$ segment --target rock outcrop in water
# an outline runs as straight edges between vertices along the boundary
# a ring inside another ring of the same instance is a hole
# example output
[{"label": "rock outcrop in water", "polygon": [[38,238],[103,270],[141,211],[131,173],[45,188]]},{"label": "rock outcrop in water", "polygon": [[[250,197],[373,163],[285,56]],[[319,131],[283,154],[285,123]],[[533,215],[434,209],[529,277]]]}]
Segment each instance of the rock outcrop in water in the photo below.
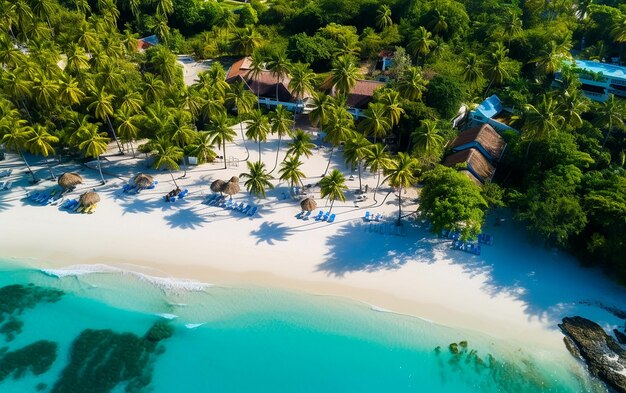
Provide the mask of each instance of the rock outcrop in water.
[{"label": "rock outcrop in water", "polygon": [[575,317],[566,317],[559,326],[566,336],[565,341],[567,347],[574,356],[580,356],[585,360],[591,374],[602,380],[608,385],[621,393],[626,393],[626,351],[596,323],[587,319],[577,316]]}]

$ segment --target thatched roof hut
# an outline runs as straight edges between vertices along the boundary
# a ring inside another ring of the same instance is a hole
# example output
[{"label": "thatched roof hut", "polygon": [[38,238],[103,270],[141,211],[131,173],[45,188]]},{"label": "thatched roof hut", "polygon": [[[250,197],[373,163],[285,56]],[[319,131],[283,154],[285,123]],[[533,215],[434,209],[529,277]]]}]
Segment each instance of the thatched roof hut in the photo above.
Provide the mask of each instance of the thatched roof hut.
[{"label": "thatched roof hut", "polygon": [[238,185],[239,181],[239,177],[236,176],[232,176],[230,180],[228,181],[235,183],[237,183]]},{"label": "thatched roof hut", "polygon": [[58,183],[62,188],[67,189],[72,188],[79,184],[82,184],[83,180],[81,176],[79,174],[72,172],[67,172],[69,173],[65,173],[58,178]]},{"label": "thatched roof hut", "polygon": [[230,181],[226,182],[222,188],[222,192],[226,194],[231,196],[240,192],[240,187],[238,181],[238,178],[234,177],[232,178],[237,179],[237,181],[232,181],[233,179]]},{"label": "thatched roof hut", "polygon": [[93,205],[99,202],[100,198],[98,194],[94,191],[88,191],[80,196],[80,200],[79,201],[81,206],[88,207]]},{"label": "thatched roof hut", "polygon": [[154,181],[153,176],[141,173],[134,178],[134,184],[139,188],[146,188],[150,187],[153,183]]},{"label": "thatched roof hut", "polygon": [[495,171],[495,167],[491,165],[487,159],[477,150],[471,147],[471,149],[460,151],[447,156],[443,162],[443,165],[456,168],[462,170],[466,170],[478,179],[482,183],[491,180]]},{"label": "thatched roof hut", "polygon": [[313,211],[317,206],[317,205],[316,201],[312,198],[307,198],[303,200],[302,200],[300,204],[301,207],[303,211]]},{"label": "thatched roof hut", "polygon": [[218,179],[211,183],[210,187],[211,191],[215,192],[215,193],[219,192],[221,193],[224,186],[227,183],[222,180]]},{"label": "thatched roof hut", "polygon": [[492,162],[499,161],[503,154],[506,144],[504,140],[494,128],[488,124],[484,124],[462,132],[450,143],[449,147],[455,152],[474,148],[480,151]]}]

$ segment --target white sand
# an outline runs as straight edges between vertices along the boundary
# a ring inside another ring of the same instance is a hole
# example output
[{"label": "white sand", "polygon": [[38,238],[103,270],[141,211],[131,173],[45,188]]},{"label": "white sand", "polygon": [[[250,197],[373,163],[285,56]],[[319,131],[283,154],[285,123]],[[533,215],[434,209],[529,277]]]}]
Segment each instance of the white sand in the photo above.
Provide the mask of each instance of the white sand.
[{"label": "white sand", "polygon": [[[376,176],[364,172],[364,183],[369,185],[368,201],[355,208],[354,202],[358,179],[349,182],[348,202],[335,204],[336,223],[297,220],[294,216],[300,211],[298,201],[281,198],[289,189],[280,182],[263,200],[253,199],[244,191],[235,197],[235,201],[254,202],[261,206],[258,215],[251,219],[240,213],[200,204],[209,192],[208,184],[217,178],[226,179],[245,171],[245,163],[223,171],[221,162],[193,168],[178,184],[191,192],[184,202],[165,203],[162,196],[174,187],[168,172],[148,170],[160,181],[156,189],[129,196],[121,192],[121,187],[135,174],[146,169],[144,159],[134,160],[128,156],[110,156],[104,165],[108,181],[107,185],[99,186],[97,171],[85,168],[81,173],[87,180],[71,196],[95,187],[102,198],[94,215],[72,214],[51,206],[36,206],[23,199],[26,192],[49,189],[55,184],[49,180],[30,187],[18,157],[10,156],[0,167],[14,167],[13,179],[19,183],[9,192],[0,192],[1,256],[29,262],[38,267],[56,268],[79,264],[105,264],[159,276],[181,277],[218,285],[246,285],[269,286],[326,295],[340,295],[370,304],[375,309],[409,314],[441,324],[480,331],[498,338],[536,344],[555,350],[565,350],[556,324],[565,315],[579,315],[591,317],[609,329],[621,322],[597,305],[626,308],[626,291],[609,281],[596,270],[580,268],[573,259],[559,252],[542,248],[529,240],[525,231],[507,216],[501,226],[493,227],[495,217],[489,217],[485,231],[495,236],[495,246],[483,246],[483,256],[477,257],[450,249],[450,241],[438,239],[405,219],[406,236],[369,232],[361,217],[366,210],[385,215],[387,222],[392,223],[397,213],[397,200],[387,187],[383,186],[373,202]],[[329,150],[320,148],[311,159],[304,159],[305,184],[318,182],[326,164]],[[263,145],[263,158],[270,169],[274,166],[276,139]],[[239,142],[227,146],[227,155],[244,159],[247,155]],[[409,190],[403,207],[409,212],[415,210],[416,190]],[[349,174],[339,153],[334,155],[333,166]],[[54,171],[80,170],[79,165],[60,165]],[[256,144],[249,142],[251,160],[257,158]],[[314,189],[320,208],[324,209],[325,201],[319,199],[319,190]],[[39,177],[47,174],[44,166],[37,166]]]}]

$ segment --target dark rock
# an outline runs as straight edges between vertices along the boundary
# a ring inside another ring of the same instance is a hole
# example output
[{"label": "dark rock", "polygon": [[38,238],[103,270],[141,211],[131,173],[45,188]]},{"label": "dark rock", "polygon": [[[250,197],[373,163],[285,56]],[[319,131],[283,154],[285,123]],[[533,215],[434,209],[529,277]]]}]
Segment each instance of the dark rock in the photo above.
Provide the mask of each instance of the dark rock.
[{"label": "dark rock", "polygon": [[587,364],[590,373],[621,393],[626,393],[626,376],[621,373],[626,367],[626,351],[596,323],[587,319],[577,316],[563,318],[563,323],[559,325],[564,334],[569,338]]},{"label": "dark rock", "polygon": [[614,333],[617,339],[620,344],[626,345],[626,334],[616,329],[614,329]]}]

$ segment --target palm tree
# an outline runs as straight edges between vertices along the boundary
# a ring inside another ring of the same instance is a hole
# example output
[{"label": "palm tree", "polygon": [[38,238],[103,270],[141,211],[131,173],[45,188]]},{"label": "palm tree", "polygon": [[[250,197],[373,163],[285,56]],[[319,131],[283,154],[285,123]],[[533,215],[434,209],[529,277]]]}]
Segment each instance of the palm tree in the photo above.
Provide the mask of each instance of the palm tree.
[{"label": "palm tree", "polygon": [[414,30],[410,38],[407,48],[416,58],[416,61],[421,55],[425,59],[426,55],[430,52],[431,48],[435,46],[435,42],[432,38],[432,33],[428,32],[422,25],[416,30]]},{"label": "palm tree", "polygon": [[472,89],[476,87],[483,77],[482,76],[482,72],[483,64],[479,57],[474,53],[469,53],[462,59],[461,64],[463,70],[462,74],[464,81],[469,84]]},{"label": "palm tree", "polygon": [[142,98],[140,93],[136,91],[127,91],[125,95],[122,98],[119,109],[123,111],[127,111],[131,113],[136,114],[141,113],[144,106],[144,102]]},{"label": "palm tree", "polygon": [[551,96],[544,95],[537,106],[529,104],[525,105],[523,117],[523,124],[522,128],[525,139],[529,140],[526,155],[528,157],[532,141],[543,139],[557,131],[564,121],[563,116],[558,113],[557,107],[557,103]]},{"label": "palm tree", "polygon": [[376,19],[376,25],[380,30],[384,30],[385,28],[389,27],[393,24],[392,17],[391,19],[392,14],[391,10],[388,5],[384,4],[378,7]]},{"label": "palm tree", "polygon": [[257,82],[257,89],[256,93],[257,97],[257,109],[260,109],[260,105],[259,101],[260,97],[260,85],[258,82],[259,78],[265,71],[265,66],[266,60],[263,54],[259,50],[255,50],[252,54],[250,63],[249,70],[246,76],[250,77],[252,80]]},{"label": "palm tree", "polygon": [[279,93],[279,87],[282,83],[282,81],[285,77],[289,76],[291,67],[290,63],[287,57],[286,52],[282,51],[272,55],[267,63],[267,67],[271,74],[273,76],[277,79],[276,88],[276,102],[279,103],[278,91]]},{"label": "palm tree", "polygon": [[82,71],[89,68],[89,58],[83,47],[75,43],[71,43],[65,52],[67,57],[66,64],[66,71],[72,74],[80,75]]},{"label": "palm tree", "polygon": [[[195,127],[191,124],[192,116],[188,111],[182,110],[176,110],[172,116],[172,121],[168,124],[167,133],[168,139],[184,151],[186,146],[195,138],[196,134]],[[183,154],[182,161],[185,166],[185,171],[182,177],[186,177],[186,164],[184,155]]]},{"label": "palm tree", "polygon": [[[308,64],[297,63],[291,66],[291,79],[288,85],[289,89],[296,99],[297,103],[301,103],[305,95],[313,93],[316,78],[316,74],[309,68]],[[297,106],[294,110],[294,121],[297,111]]]},{"label": "palm tree", "polygon": [[364,135],[355,132],[352,137],[347,140],[344,149],[344,156],[346,163],[354,166],[356,164],[358,169],[359,185],[359,190],[362,190],[362,181],[361,170],[362,164],[368,154],[371,144]]},{"label": "palm tree", "polygon": [[253,26],[247,26],[243,28],[236,31],[234,41],[234,45],[243,55],[247,56],[251,54],[256,49],[261,45],[262,38]]},{"label": "palm tree", "polygon": [[312,149],[317,146],[311,141],[311,135],[307,133],[300,129],[296,129],[293,135],[292,140],[288,145],[287,156],[292,156],[296,158],[303,156],[309,158],[313,155]]},{"label": "palm tree", "polygon": [[59,92],[59,86],[54,80],[44,77],[39,78],[34,79],[31,87],[32,89],[33,96],[37,102],[40,106],[46,109],[50,109],[52,107]]},{"label": "palm tree", "polygon": [[400,105],[400,95],[397,91],[393,90],[387,90],[380,98],[379,102],[385,105],[385,113],[392,127],[398,124],[402,115],[405,113],[404,109]]},{"label": "palm tree", "polygon": [[377,173],[377,183],[375,193],[376,194],[380,185],[380,179],[381,173],[389,167],[391,163],[391,159],[387,151],[385,146],[381,144],[371,144],[366,155],[365,160],[367,166],[369,166],[371,173]]},{"label": "palm tree", "polygon": [[440,151],[445,140],[439,133],[437,122],[438,121],[425,119],[421,121],[421,125],[412,134],[412,140],[415,150],[419,156],[423,156],[432,157],[434,153]]},{"label": "palm tree", "polygon": [[624,44],[626,41],[626,15],[622,14],[615,22],[611,28],[611,34],[615,42],[622,44],[622,49]]},{"label": "palm tree", "polygon": [[265,168],[265,164],[259,161],[252,163],[254,162],[247,161],[248,173],[240,173],[241,178],[248,179],[243,183],[251,194],[265,198],[266,196],[266,189],[270,189],[274,187],[270,181],[274,178]]},{"label": "palm tree", "polygon": [[32,83],[24,73],[17,70],[13,72],[7,71],[2,74],[2,83],[7,93],[13,98],[16,105],[21,104],[23,108],[30,118],[30,113],[26,104],[26,99],[32,95],[32,91],[31,89]]},{"label": "palm tree", "polygon": [[[210,162],[214,161],[217,156],[216,152],[213,149],[214,140],[214,136],[209,132],[205,131],[197,132],[194,141],[189,145],[190,155],[197,158],[199,164],[203,163]],[[236,134],[233,130],[233,134],[237,135]]]},{"label": "palm tree", "polygon": [[408,100],[415,101],[421,100],[423,92],[425,92],[427,83],[428,83],[422,76],[421,70],[417,67],[409,67],[404,71],[400,80],[397,86],[399,93]]},{"label": "palm tree", "polygon": [[588,98],[586,98],[582,92],[576,87],[573,88],[567,89],[557,96],[559,102],[558,107],[559,113],[563,116],[565,123],[570,125],[574,128],[579,128],[584,124],[581,115],[589,110]]},{"label": "palm tree", "polygon": [[117,132],[119,133],[121,140],[126,142],[130,144],[131,150],[134,158],[136,156],[133,144],[133,142],[138,136],[139,132],[139,128],[138,124],[142,116],[140,115],[134,114],[131,110],[126,107],[121,107],[116,114],[116,122],[118,123]]},{"label": "palm tree", "polygon": [[329,174],[325,176],[320,180],[321,198],[328,197],[328,199],[331,203],[331,206],[328,212],[332,211],[335,200],[339,200],[345,202],[346,198],[344,192],[348,188],[345,184],[345,178],[343,174],[337,169],[333,169]]},{"label": "palm tree", "polygon": [[261,160],[261,142],[267,142],[267,136],[270,130],[270,126],[268,117],[263,114],[260,110],[257,109],[250,112],[247,117],[248,121],[247,129],[245,134],[248,139],[251,139],[258,143],[259,163]]},{"label": "palm tree", "polygon": [[320,130],[326,125],[332,105],[332,98],[329,96],[321,92],[319,92],[313,95],[313,108],[309,115],[311,123],[315,126],[319,126]]},{"label": "palm tree", "polygon": [[183,150],[179,147],[174,145],[168,140],[164,138],[158,138],[147,143],[148,148],[152,153],[151,155],[155,160],[152,166],[156,169],[160,169],[164,167],[167,169],[176,187],[179,188],[172,173],[173,170],[180,170],[179,163],[183,156]]},{"label": "palm tree", "polygon": [[364,111],[365,118],[359,123],[359,127],[365,135],[372,135],[374,138],[374,142],[376,142],[377,138],[383,138],[387,135],[391,128],[391,124],[386,112],[386,106],[382,103],[374,103],[370,102],[368,105],[368,109]]},{"label": "palm tree", "polygon": [[25,144],[31,153],[41,155],[45,158],[46,163],[51,175],[51,179],[55,179],[55,176],[47,159],[50,154],[55,154],[55,150],[52,145],[58,142],[59,138],[49,133],[47,127],[40,124],[36,124],[32,127],[29,127],[26,136],[26,140]]},{"label": "palm tree", "polygon": [[282,162],[279,170],[280,180],[288,181],[292,189],[298,182],[304,187],[302,179],[306,177],[304,173],[300,169],[303,163],[295,156],[291,156]]},{"label": "palm tree", "polygon": [[158,16],[165,17],[173,13],[174,9],[172,0],[156,0],[157,7],[156,8],[156,12]]},{"label": "palm tree", "polygon": [[249,152],[245,143],[245,140],[243,128],[243,117],[252,110],[256,97],[252,93],[245,89],[244,83],[240,81],[230,84],[230,88],[225,97],[225,101],[237,109],[238,120],[240,125],[241,136],[243,140],[244,146],[246,148],[247,156],[244,160],[248,160],[249,156]]},{"label": "palm tree", "polygon": [[278,134],[278,143],[274,168],[270,172],[272,174],[278,165],[279,154],[281,145],[282,137],[289,134],[294,123],[289,112],[286,108],[281,105],[278,105],[275,111],[269,113],[270,128],[271,134]]},{"label": "palm tree", "polygon": [[438,35],[442,35],[439,33],[444,33],[447,31],[448,27],[445,16],[438,9],[434,9],[432,16],[432,18],[429,22],[427,27],[431,28],[434,33]]},{"label": "palm tree", "polygon": [[487,62],[485,65],[485,72],[490,79],[490,82],[485,92],[485,97],[493,84],[499,85],[509,78],[509,71],[510,59],[507,57],[508,51],[500,42],[497,42],[489,53]]},{"label": "palm tree", "polygon": [[89,127],[79,134],[80,141],[78,145],[79,149],[83,151],[86,157],[97,158],[98,167],[101,178],[102,184],[107,183],[103,176],[100,160],[100,156],[106,152],[110,140],[107,136],[106,132],[99,132],[98,127],[94,124],[89,124]]},{"label": "palm tree", "polygon": [[59,86],[58,97],[63,104],[71,106],[79,104],[85,98],[85,94],[78,85],[78,81],[70,75],[66,74],[62,74]]},{"label": "palm tree", "polygon": [[348,94],[353,87],[355,86],[357,81],[361,76],[352,56],[346,55],[341,55],[333,63],[333,67],[331,71],[331,81],[333,88],[335,88],[338,93],[343,94]]},{"label": "palm tree", "polygon": [[3,135],[1,141],[7,148],[17,151],[20,156],[26,165],[29,173],[31,174],[33,183],[37,182],[35,175],[30,166],[23,153],[23,149],[27,147],[27,142],[30,135],[30,128],[25,126],[26,122],[21,119],[10,117],[5,113],[3,117],[0,120],[0,131]]},{"label": "palm tree", "polygon": [[407,188],[416,181],[414,173],[418,165],[418,160],[406,153],[400,152],[391,162],[389,166],[385,171],[386,179],[391,186],[398,189],[398,201],[399,207],[397,224],[401,225],[402,203],[402,190]]},{"label": "palm tree", "polygon": [[502,25],[504,29],[504,36],[508,38],[508,43],[507,47],[510,49],[511,40],[521,35],[523,32],[522,22],[517,13],[510,10],[508,10],[506,14],[504,22]]},{"label": "palm tree", "polygon": [[224,169],[228,168],[227,167],[226,154],[226,142],[233,142],[237,134],[228,124],[228,118],[225,112],[222,112],[213,117],[209,125],[209,129],[208,131],[213,143],[218,145],[222,145],[223,152],[224,156]]},{"label": "palm tree", "polygon": [[328,163],[323,176],[325,176],[328,171],[332,158],[335,147],[349,138],[354,131],[354,120],[351,114],[343,107],[338,108],[333,108],[329,116],[328,127],[325,139],[326,142],[331,143],[331,150]]},{"label": "palm tree", "polygon": [[611,94],[607,100],[597,108],[597,117],[596,124],[606,130],[606,134],[602,146],[603,148],[615,127],[622,127],[624,124],[624,119],[626,116],[626,105],[622,100],[617,99]]},{"label": "palm tree", "polygon": [[105,89],[101,88],[102,89],[92,91],[91,103],[89,104],[87,108],[94,113],[95,117],[101,120],[106,120],[118,147],[120,154],[124,154],[110,119],[114,112],[112,104],[114,97],[112,94],[107,93]]},{"label": "palm tree", "polygon": [[165,83],[161,78],[150,73],[144,73],[144,94],[143,98],[146,103],[149,103],[157,101],[164,98],[167,87]]},{"label": "palm tree", "polygon": [[539,54],[539,56],[532,60],[536,65],[539,70],[549,78],[551,78],[561,67],[563,60],[572,58],[569,52],[569,46],[563,47],[558,44],[554,41],[550,41],[547,48],[542,49]]},{"label": "palm tree", "polygon": [[15,4],[13,4],[7,1],[2,1],[0,4],[0,28],[4,30],[8,30],[12,37],[14,42],[17,43],[17,39],[13,31],[13,27],[17,22],[17,16]]}]

